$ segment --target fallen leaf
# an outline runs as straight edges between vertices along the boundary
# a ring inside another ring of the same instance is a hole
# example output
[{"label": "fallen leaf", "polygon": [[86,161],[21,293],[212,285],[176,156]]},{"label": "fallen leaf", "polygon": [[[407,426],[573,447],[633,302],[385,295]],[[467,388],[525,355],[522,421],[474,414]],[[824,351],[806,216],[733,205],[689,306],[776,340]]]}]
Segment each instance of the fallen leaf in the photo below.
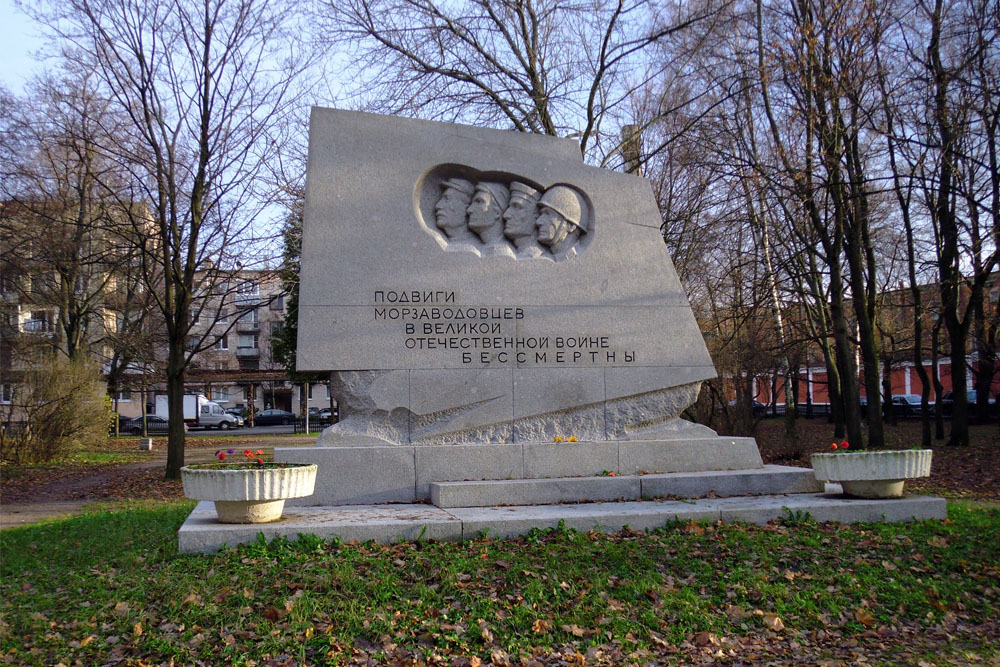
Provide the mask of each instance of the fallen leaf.
[{"label": "fallen leaf", "polygon": [[702,631],[693,636],[693,643],[698,646],[713,646],[719,644],[718,638],[712,632]]},{"label": "fallen leaf", "polygon": [[91,643],[96,637],[96,635],[89,635],[83,639],[79,642],[80,647],[84,647]]},{"label": "fallen leaf", "polygon": [[855,619],[860,623],[867,627],[871,627],[875,623],[876,619],[869,609],[865,607],[859,607],[855,613]]},{"label": "fallen leaf", "polygon": [[129,604],[126,602],[118,602],[114,608],[114,614],[121,616],[127,614],[130,608]]},{"label": "fallen leaf", "polygon": [[728,605],[725,612],[731,621],[736,622],[742,621],[752,616],[753,614],[736,605]]},{"label": "fallen leaf", "polygon": [[136,623],[133,627],[133,634],[137,637],[142,635],[143,631],[142,624],[140,623]]},{"label": "fallen leaf", "polygon": [[536,634],[543,634],[547,632],[552,629],[553,625],[551,621],[543,619],[538,619],[533,622],[532,629]]},{"label": "fallen leaf", "polygon": [[574,624],[569,624],[567,625],[561,625],[560,629],[577,637],[584,637],[587,633],[587,631],[578,625]]},{"label": "fallen leaf", "polygon": [[766,627],[777,632],[784,630],[784,624],[778,615],[773,613],[765,613],[763,616],[763,621]]}]

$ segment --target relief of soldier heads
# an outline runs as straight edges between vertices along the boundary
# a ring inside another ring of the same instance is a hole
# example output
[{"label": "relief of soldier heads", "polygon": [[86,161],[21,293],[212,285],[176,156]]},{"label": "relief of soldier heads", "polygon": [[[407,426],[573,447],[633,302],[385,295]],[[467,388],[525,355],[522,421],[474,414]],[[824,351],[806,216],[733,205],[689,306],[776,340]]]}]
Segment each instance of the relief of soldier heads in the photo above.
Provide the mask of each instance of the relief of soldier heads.
[{"label": "relief of soldier heads", "polygon": [[558,260],[564,259],[573,251],[578,252],[590,228],[590,208],[584,195],[573,186],[555,185],[543,190],[534,185],[515,179],[494,178],[479,180],[462,172],[462,177],[453,176],[437,181],[439,190],[433,208],[437,228],[446,235],[448,242],[462,241],[464,245],[453,248],[488,254],[497,254],[520,258],[546,257]]},{"label": "relief of soldier heads", "polygon": [[539,201],[536,225],[538,232],[538,241],[543,245],[550,247],[554,253],[572,244],[585,230],[586,221],[584,219],[585,204],[579,193],[567,186],[558,185],[546,190]]},{"label": "relief of soldier heads", "polygon": [[449,178],[441,183],[441,194],[436,203],[434,209],[437,226],[452,240],[471,239],[472,235],[467,226],[467,211],[475,189],[470,181],[459,178]]},{"label": "relief of soldier heads", "polygon": [[476,186],[471,202],[467,208],[469,228],[477,234],[484,243],[492,243],[502,238],[503,234],[503,215],[508,206],[510,195],[507,186],[496,182],[478,182]]}]

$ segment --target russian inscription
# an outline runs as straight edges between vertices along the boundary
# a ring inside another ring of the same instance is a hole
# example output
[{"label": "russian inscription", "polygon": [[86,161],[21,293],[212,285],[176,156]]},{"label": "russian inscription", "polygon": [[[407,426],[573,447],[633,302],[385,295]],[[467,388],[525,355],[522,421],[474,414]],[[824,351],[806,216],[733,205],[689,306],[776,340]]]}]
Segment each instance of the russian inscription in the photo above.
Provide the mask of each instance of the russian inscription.
[{"label": "russian inscription", "polygon": [[[383,289],[374,291],[372,309],[372,323],[390,322],[396,324],[395,335],[389,338],[409,351],[451,351],[462,365],[497,366],[569,365],[574,366],[632,365],[637,363],[637,351],[614,348],[611,335],[575,335],[561,332],[548,335],[528,336],[518,335],[518,324],[527,317],[523,306],[456,306],[424,304],[454,304],[457,292],[444,290],[401,290]],[[416,304],[404,306],[393,306],[384,304]]]}]

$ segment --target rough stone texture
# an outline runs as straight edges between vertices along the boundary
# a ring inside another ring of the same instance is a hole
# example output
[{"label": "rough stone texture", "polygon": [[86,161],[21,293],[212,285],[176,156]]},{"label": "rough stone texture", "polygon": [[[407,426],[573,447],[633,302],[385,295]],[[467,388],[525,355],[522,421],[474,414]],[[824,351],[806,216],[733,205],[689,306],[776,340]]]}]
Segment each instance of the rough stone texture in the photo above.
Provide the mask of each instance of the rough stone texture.
[{"label": "rough stone texture", "polygon": [[820,494],[799,494],[738,498],[709,498],[690,501],[640,501],[483,508],[458,508],[446,510],[426,505],[286,507],[284,518],[277,522],[259,525],[230,525],[217,523],[211,503],[201,502],[178,531],[178,547],[181,552],[213,552],[224,546],[253,542],[261,532],[268,540],[280,535],[294,540],[299,534],[313,534],[326,539],[390,542],[423,539],[451,540],[474,539],[485,531],[491,538],[522,535],[534,528],[556,528],[561,520],[566,527],[582,531],[598,528],[609,531],[629,527],[634,530],[656,529],[673,520],[714,520],[761,523],[787,516],[792,512],[807,513],[819,521],[861,522],[942,519],[946,517],[946,500],[937,497],[913,496],[888,500],[860,500]]},{"label": "rough stone texture", "polygon": [[[557,436],[597,441],[683,431],[675,423],[682,409],[693,400],[701,381],[716,376],[709,355],[674,269],[659,236],[660,214],[647,181],[583,164],[576,142],[449,124],[315,108],[312,115],[301,278],[298,357],[299,370],[337,370],[332,390],[340,404],[341,422],[324,432],[321,445],[336,446],[484,443],[547,441]],[[505,238],[494,244],[444,225],[442,216],[469,214],[453,208],[449,193],[490,183],[496,206],[509,206],[517,183],[537,190],[542,199],[533,215],[540,219],[553,202],[577,201],[580,213],[572,247],[562,253],[538,236],[541,254],[519,254]]]}]

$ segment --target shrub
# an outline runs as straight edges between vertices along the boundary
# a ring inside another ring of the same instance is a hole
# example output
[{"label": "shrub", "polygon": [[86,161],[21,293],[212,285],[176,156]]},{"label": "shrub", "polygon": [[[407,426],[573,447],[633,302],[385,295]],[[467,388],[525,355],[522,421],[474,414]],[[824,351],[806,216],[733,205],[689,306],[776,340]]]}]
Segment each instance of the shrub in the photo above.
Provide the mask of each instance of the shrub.
[{"label": "shrub", "polygon": [[24,373],[22,381],[15,386],[11,404],[6,409],[4,428],[0,435],[0,459],[18,464],[48,462],[67,454],[80,445],[104,442],[107,436],[108,412],[105,402],[105,389],[103,381],[97,370],[89,363],[53,357],[40,362]]}]

